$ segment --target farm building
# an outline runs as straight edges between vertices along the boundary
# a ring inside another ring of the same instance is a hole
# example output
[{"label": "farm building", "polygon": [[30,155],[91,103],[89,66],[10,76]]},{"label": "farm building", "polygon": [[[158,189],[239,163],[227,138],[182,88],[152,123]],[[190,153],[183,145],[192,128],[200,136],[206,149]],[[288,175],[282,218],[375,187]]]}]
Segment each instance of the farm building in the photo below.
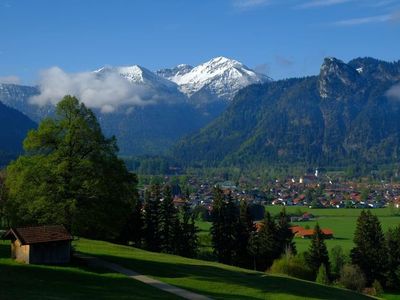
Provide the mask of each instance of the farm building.
[{"label": "farm building", "polygon": [[[314,229],[306,229],[300,226],[294,226],[290,228],[295,237],[308,238],[312,238],[312,237],[314,234]],[[323,229],[321,229],[321,230],[323,234],[326,239],[330,239],[333,238],[333,232],[331,229],[327,228]]]},{"label": "farm building", "polygon": [[11,240],[11,256],[15,260],[29,264],[62,264],[70,262],[72,237],[63,225],[53,225],[51,226],[42,226],[18,228],[12,228],[4,234],[3,239]]}]

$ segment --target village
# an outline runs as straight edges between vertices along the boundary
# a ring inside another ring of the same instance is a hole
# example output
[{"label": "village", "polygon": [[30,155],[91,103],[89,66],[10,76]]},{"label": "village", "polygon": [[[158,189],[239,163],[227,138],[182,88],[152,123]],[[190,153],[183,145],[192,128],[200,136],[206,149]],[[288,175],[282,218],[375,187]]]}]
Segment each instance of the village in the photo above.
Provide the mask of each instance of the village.
[{"label": "village", "polygon": [[[373,183],[347,181],[340,178],[333,179],[324,174],[319,174],[317,169],[314,174],[306,174],[300,177],[287,176],[284,180],[272,180],[266,184],[258,184],[246,182],[245,184],[239,182],[202,180],[197,178],[192,178],[187,181],[193,191],[189,196],[189,201],[193,207],[200,206],[210,208],[213,201],[212,191],[214,186],[219,186],[226,194],[230,194],[238,202],[243,200],[251,204],[281,206],[295,206],[312,208],[347,208],[370,209],[387,207],[391,207],[396,210],[400,208],[400,184],[387,182]],[[185,201],[181,195],[176,194],[174,202],[177,206],[182,205]]]}]

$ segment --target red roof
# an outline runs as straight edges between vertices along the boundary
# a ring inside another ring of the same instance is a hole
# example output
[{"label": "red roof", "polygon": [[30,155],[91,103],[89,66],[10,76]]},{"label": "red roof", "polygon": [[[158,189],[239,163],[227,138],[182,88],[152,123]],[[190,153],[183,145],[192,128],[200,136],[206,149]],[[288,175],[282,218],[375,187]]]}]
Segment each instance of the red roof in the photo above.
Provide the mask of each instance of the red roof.
[{"label": "red roof", "polygon": [[290,228],[290,229],[292,232],[294,234],[300,231],[304,230],[304,228],[300,226],[293,226],[291,227]]},{"label": "red roof", "polygon": [[[306,237],[313,236],[314,234],[314,229],[304,229],[303,227],[297,226],[296,230],[298,231],[293,231],[293,227],[291,228],[293,233],[294,233],[298,236],[302,236],[303,237],[308,236]],[[322,233],[327,236],[333,236],[333,232],[331,229],[327,228],[323,229],[321,229]]]},{"label": "red roof", "polygon": [[49,226],[40,226],[32,227],[16,228],[12,228],[4,235],[3,239],[9,239],[13,236],[17,239],[24,245],[50,242],[59,241],[71,241],[73,238],[63,225],[53,225]]}]

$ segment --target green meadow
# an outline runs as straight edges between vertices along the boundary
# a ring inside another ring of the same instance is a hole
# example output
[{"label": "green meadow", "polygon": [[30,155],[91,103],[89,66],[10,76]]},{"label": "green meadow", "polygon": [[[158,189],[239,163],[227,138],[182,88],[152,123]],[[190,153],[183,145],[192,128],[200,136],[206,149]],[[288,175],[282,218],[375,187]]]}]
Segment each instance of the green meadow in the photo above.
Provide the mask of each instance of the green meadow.
[{"label": "green meadow", "polygon": [[[304,222],[295,222],[293,224],[305,227],[306,226],[313,228],[317,222],[323,228],[329,228],[333,230],[334,234],[334,239],[328,240],[326,242],[329,249],[339,244],[345,251],[349,252],[354,245],[353,240],[353,236],[355,231],[357,219],[362,209],[311,209],[307,207],[292,207],[285,207],[287,213],[296,213],[299,209],[303,212],[307,212],[312,214],[318,218],[314,221]],[[394,227],[400,225],[400,215],[388,208],[382,208],[378,209],[372,209],[371,212],[379,217],[384,231],[391,227]],[[296,245],[299,252],[306,251],[308,248],[310,242],[308,239],[296,238]],[[276,206],[267,206],[265,210],[269,211],[272,215],[278,214],[282,209],[282,207]]]},{"label": "green meadow", "polygon": [[[198,221],[202,257],[208,261],[191,259],[160,253],[154,253],[130,247],[105,242],[81,239],[74,242],[74,248],[78,251],[112,261],[165,282],[217,299],[355,299],[369,299],[365,296],[344,290],[287,277],[276,276],[224,265],[209,261],[213,259],[209,231],[211,223]],[[74,262],[67,266],[38,266],[21,264],[10,259],[10,247],[8,241],[0,241],[0,299],[177,299],[177,297],[153,288],[119,274],[106,270],[89,268],[79,263]],[[340,245],[348,252],[353,245],[353,235],[360,209],[311,209],[300,206],[301,210],[317,216],[317,220],[323,228],[327,227],[334,231],[335,238],[327,241],[328,247]],[[400,224],[400,218],[389,209],[383,209],[373,209],[373,213],[379,216],[384,230]],[[297,249],[301,252],[307,250],[310,240],[295,238]],[[273,214],[279,213],[283,207],[268,206],[267,210]],[[399,294],[385,294],[384,299],[399,299]],[[303,226],[314,226],[316,221],[295,223]],[[299,207],[285,207],[288,213],[297,212]]]},{"label": "green meadow", "polygon": [[263,299],[289,300],[294,299],[370,299],[369,297],[349,291],[337,288],[320,285],[315,283],[282,276],[274,276],[263,273],[225,265],[214,262],[186,258],[160,253],[155,253],[126,246],[117,245],[105,242],[82,239],[75,242],[75,250],[97,257],[114,262],[165,282],[200,294],[209,296],[215,299],[230,299],[240,300]]},{"label": "green meadow", "polygon": [[0,300],[6,300],[11,299],[15,300],[22,299],[26,300],[35,299],[39,300],[90,299],[131,299],[139,300],[144,299],[181,299],[168,293],[159,290],[119,274],[108,271],[108,270],[88,268],[83,265],[76,263],[72,263],[67,266],[51,266],[29,265],[16,262],[10,258],[10,245],[9,241],[0,241]]},{"label": "green meadow", "polygon": [[[299,212],[298,211],[310,213],[317,217],[315,221],[301,222],[295,222],[292,224],[296,225],[313,228],[317,222],[323,228],[329,228],[333,230],[334,234],[334,238],[326,241],[328,248],[330,249],[339,244],[347,253],[354,246],[353,237],[355,231],[357,219],[362,209],[311,209],[307,207],[289,206],[284,208],[286,209],[287,214]],[[378,209],[373,209],[372,213],[378,216],[381,222],[383,230],[386,231],[388,228],[400,225],[400,216],[397,212],[387,208],[382,208]],[[200,236],[202,256],[206,257],[209,256],[212,251],[211,244],[211,239],[209,235],[209,230],[211,226],[211,222],[197,221],[197,225],[200,231],[199,236]],[[310,239],[295,238],[297,249],[300,252],[306,251],[309,247]],[[277,215],[282,210],[283,206],[266,206],[266,211],[270,212],[273,215]]]}]

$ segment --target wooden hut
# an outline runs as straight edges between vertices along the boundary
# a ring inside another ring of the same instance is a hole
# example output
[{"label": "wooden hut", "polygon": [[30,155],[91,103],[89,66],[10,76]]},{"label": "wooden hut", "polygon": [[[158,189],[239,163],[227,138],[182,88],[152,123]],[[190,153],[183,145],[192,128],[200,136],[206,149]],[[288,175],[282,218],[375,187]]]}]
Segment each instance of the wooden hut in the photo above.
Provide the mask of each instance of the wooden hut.
[{"label": "wooden hut", "polygon": [[11,228],[3,237],[3,239],[11,240],[11,256],[15,260],[29,264],[64,264],[70,262],[71,252],[71,242],[73,239],[71,235],[63,225],[53,225],[51,226],[42,226],[18,228]]}]

